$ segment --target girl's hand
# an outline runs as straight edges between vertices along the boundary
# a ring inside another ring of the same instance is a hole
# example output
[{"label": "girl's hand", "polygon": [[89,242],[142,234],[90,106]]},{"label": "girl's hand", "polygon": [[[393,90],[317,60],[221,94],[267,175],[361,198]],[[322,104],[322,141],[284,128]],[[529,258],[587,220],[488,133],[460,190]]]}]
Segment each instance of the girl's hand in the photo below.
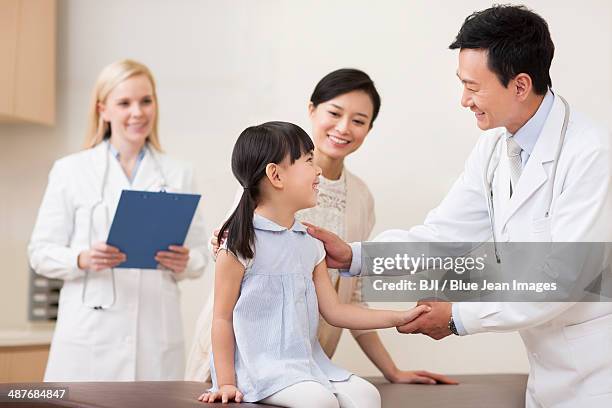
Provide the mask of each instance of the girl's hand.
[{"label": "girl's hand", "polygon": [[169,245],[169,251],[160,251],[156,253],[155,260],[162,266],[176,273],[182,273],[186,268],[187,264],[189,260],[189,248],[183,246]]},{"label": "girl's hand", "polygon": [[90,249],[82,251],[78,256],[77,263],[80,270],[87,270],[98,271],[110,268],[113,268],[124,262],[127,258],[125,254],[121,252],[118,248],[108,245],[104,242],[96,242]]},{"label": "girl's hand", "polygon": [[394,326],[401,326],[411,322],[416,319],[422,314],[431,311],[431,307],[426,305],[420,305],[406,311],[395,312],[395,319]]},{"label": "girl's hand", "polygon": [[227,403],[232,400],[239,404],[242,401],[243,395],[237,387],[233,385],[222,385],[218,391],[212,392],[206,392],[199,396],[198,400],[202,402],[214,403],[218,399],[223,403]]},{"label": "girl's hand", "polygon": [[424,384],[450,384],[455,385],[459,382],[444,375],[421,370],[419,371],[405,371],[397,369],[391,375],[387,376],[387,380],[393,383],[401,383]]}]

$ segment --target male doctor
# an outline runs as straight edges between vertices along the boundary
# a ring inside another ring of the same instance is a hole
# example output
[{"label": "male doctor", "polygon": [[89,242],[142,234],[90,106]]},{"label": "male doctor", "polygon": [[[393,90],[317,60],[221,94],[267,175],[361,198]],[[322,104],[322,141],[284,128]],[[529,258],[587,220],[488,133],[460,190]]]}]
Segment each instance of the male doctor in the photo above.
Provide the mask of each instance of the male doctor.
[{"label": "male doctor", "polygon": [[[567,131],[561,153],[557,155],[566,109],[565,103],[559,95],[552,92],[549,70],[555,49],[547,25],[541,17],[521,6],[495,6],[471,15],[466,19],[450,49],[460,49],[457,75],[464,87],[461,104],[473,112],[479,128],[485,131],[467,159],[464,171],[438,207],[429,213],[424,223],[409,230],[389,230],[376,237],[374,241],[475,242],[491,240],[493,228],[497,241],[508,242],[521,241],[612,242],[611,146],[609,133],[573,110],[569,111]],[[530,367],[526,396],[527,407],[612,407],[612,303],[563,302],[549,303],[460,303],[432,302],[432,311],[397,329],[403,333],[424,333],[437,340],[452,334],[461,336],[485,332],[519,332],[527,348]],[[310,225],[309,233],[325,243],[329,267],[349,269],[343,274],[358,275],[361,271],[361,247],[359,243],[347,244],[329,232]],[[490,185],[486,175],[492,151],[498,162]],[[489,212],[489,187],[493,192],[493,226]],[[552,191],[552,202],[547,196]]]}]

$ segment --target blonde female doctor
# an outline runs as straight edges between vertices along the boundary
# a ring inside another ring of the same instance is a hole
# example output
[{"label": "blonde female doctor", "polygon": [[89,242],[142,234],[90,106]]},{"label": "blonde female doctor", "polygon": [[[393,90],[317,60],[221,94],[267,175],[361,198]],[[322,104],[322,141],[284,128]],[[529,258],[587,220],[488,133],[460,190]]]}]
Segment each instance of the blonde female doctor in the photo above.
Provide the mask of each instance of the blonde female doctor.
[{"label": "blonde female doctor", "polygon": [[196,213],[184,246],[172,246],[156,255],[158,270],[114,269],[127,258],[125,254],[105,243],[122,189],[179,192],[194,192],[192,169],[162,154],[157,130],[158,108],[154,79],[148,68],[134,61],[124,60],[109,65],[102,71],[95,85],[91,107],[91,119],[84,150],[58,160],[53,166],[29,246],[30,264],[38,274],[64,280],[59,302],[58,317],[44,381],[117,381],[182,379],[184,369],[184,344],[177,281],[201,276],[207,263],[206,237],[200,212]]}]

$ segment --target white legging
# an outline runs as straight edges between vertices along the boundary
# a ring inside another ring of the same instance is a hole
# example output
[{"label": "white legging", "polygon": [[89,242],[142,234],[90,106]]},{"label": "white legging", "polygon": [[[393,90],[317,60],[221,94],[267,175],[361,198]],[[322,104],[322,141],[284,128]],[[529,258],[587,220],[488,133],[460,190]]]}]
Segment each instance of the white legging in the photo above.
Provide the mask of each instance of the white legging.
[{"label": "white legging", "polygon": [[283,389],[259,402],[283,407],[298,408],[381,408],[381,398],[379,392],[372,384],[357,376],[353,375],[346,381],[332,383],[336,390],[335,392],[330,391],[320,383],[312,381],[308,381],[300,382]]}]

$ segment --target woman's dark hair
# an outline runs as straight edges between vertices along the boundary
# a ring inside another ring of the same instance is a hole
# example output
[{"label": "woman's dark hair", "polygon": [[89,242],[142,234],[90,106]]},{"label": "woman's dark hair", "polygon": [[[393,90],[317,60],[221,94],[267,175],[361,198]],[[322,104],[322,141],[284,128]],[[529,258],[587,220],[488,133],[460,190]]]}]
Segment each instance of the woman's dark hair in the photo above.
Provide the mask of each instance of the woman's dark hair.
[{"label": "woman's dark hair", "polygon": [[364,91],[370,98],[373,105],[373,112],[370,124],[371,129],[380,109],[381,100],[374,83],[366,73],[357,69],[347,68],[343,68],[332,72],[323,77],[317,84],[310,98],[315,108],[320,104],[328,101],[338,96],[354,91]]},{"label": "woman's dark hair", "polygon": [[311,152],[314,148],[313,142],[307,133],[300,127],[292,123],[275,121],[249,127],[244,130],[237,139],[233,150],[231,162],[232,172],[243,188],[243,193],[236,209],[220,229],[218,237],[223,237],[227,230],[227,249],[235,254],[251,259],[254,255],[255,232],[253,225],[253,218],[255,209],[261,197],[260,182],[266,175],[266,166],[271,163],[280,164],[287,156],[292,164],[304,154]]},{"label": "woman's dark hair", "polygon": [[497,5],[485,10],[476,12],[466,18],[455,40],[448,48],[453,49],[482,49],[488,51],[488,68],[496,74],[503,86],[507,87],[510,80],[520,73],[526,73],[531,77],[535,93],[539,95],[545,95],[548,88],[553,86],[549,71],[554,54],[554,47],[546,21],[542,17],[523,6]]}]

